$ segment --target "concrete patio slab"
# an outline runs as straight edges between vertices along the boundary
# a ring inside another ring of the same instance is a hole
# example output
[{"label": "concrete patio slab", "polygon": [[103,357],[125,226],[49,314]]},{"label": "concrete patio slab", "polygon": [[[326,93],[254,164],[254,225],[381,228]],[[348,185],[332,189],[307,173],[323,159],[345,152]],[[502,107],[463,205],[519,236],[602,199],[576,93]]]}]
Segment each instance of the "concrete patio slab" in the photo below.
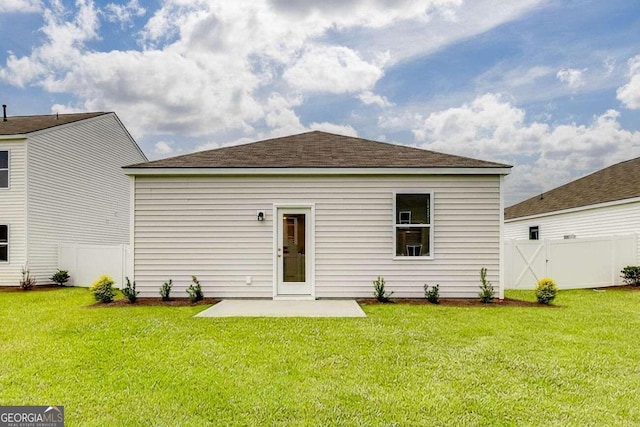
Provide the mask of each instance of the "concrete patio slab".
[{"label": "concrete patio slab", "polygon": [[365,317],[367,316],[355,300],[312,300],[308,301],[290,300],[223,300],[217,304],[195,315],[194,317]]}]

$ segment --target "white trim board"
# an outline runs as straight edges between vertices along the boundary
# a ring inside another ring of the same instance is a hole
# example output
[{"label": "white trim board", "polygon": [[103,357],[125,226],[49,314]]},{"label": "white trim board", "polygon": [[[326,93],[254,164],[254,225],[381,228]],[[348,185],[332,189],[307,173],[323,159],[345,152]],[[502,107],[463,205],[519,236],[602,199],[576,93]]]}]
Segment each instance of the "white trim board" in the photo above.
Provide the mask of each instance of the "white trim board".
[{"label": "white trim board", "polygon": [[507,175],[511,172],[509,168],[431,168],[427,167],[387,168],[382,167],[362,168],[342,168],[338,167],[324,168],[285,167],[281,168],[248,167],[230,168],[212,168],[202,167],[188,168],[124,167],[123,172],[128,175],[153,176],[184,176],[199,175],[209,176],[228,175],[232,176],[265,175],[273,176],[282,175],[297,175],[301,176],[312,175],[417,175]]}]

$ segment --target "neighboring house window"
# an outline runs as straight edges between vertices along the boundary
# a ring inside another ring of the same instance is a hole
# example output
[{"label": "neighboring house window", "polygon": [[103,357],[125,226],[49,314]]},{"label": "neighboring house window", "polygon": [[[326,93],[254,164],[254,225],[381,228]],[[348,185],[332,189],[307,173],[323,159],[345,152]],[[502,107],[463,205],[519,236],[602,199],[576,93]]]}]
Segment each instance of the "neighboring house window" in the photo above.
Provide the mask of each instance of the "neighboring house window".
[{"label": "neighboring house window", "polygon": [[431,193],[417,194],[396,193],[395,198],[394,227],[395,235],[395,256],[399,257],[403,256],[414,257],[420,256],[424,257],[428,257],[432,256],[433,227],[433,211],[432,206],[433,198]]},{"label": "neighboring house window", "polygon": [[539,240],[539,226],[532,226],[530,227],[529,228],[529,240]]},{"label": "neighboring house window", "polygon": [[0,225],[0,262],[8,262],[8,225]]},{"label": "neighboring house window", "polygon": [[0,188],[9,188],[9,151],[0,151]]}]

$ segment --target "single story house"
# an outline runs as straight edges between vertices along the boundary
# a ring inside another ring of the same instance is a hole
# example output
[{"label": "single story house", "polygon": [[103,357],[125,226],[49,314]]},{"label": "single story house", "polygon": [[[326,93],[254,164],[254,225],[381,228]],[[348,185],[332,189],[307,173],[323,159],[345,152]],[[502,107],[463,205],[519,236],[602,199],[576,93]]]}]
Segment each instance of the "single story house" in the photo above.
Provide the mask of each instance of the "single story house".
[{"label": "single story house", "polygon": [[[130,181],[121,170],[122,165],[146,161],[145,156],[115,114],[99,112],[70,114],[19,116],[6,116],[6,105],[0,127],[0,286],[17,286],[21,278],[21,269],[28,268],[38,284],[51,283],[49,279],[59,267],[59,245],[94,245],[129,244]],[[71,271],[73,281],[75,272]]]},{"label": "single story house", "polygon": [[[504,234],[506,239],[531,240],[554,239],[572,239],[576,238],[624,235],[640,235],[640,157],[613,165],[509,207],[505,209],[505,217]],[[637,242],[636,262],[640,265],[640,238]]]},{"label": "single story house", "polygon": [[372,281],[382,275],[394,297],[424,297],[423,286],[439,284],[442,297],[478,297],[481,268],[485,267],[498,295],[503,296],[501,272],[502,252],[503,179],[511,170],[507,165],[357,138],[316,131],[127,166],[124,170],[132,179],[132,271],[142,296],[157,296],[162,283],[173,279],[175,294],[183,294],[193,274],[200,280],[206,297],[294,299],[372,297]]}]

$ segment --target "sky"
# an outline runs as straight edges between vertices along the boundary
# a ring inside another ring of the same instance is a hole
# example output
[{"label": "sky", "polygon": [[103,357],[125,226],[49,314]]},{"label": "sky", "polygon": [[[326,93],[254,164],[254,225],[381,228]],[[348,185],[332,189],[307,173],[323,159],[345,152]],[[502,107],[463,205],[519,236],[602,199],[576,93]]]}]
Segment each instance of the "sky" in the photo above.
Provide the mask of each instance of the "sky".
[{"label": "sky", "polygon": [[505,206],[510,205],[620,161],[640,157],[640,2],[633,0],[420,0],[296,0],[189,1],[185,0],[123,1],[1,0],[0,5],[0,103],[8,105],[8,116],[114,110],[150,160],[314,130],[350,135],[514,165],[512,172],[505,180]]}]

